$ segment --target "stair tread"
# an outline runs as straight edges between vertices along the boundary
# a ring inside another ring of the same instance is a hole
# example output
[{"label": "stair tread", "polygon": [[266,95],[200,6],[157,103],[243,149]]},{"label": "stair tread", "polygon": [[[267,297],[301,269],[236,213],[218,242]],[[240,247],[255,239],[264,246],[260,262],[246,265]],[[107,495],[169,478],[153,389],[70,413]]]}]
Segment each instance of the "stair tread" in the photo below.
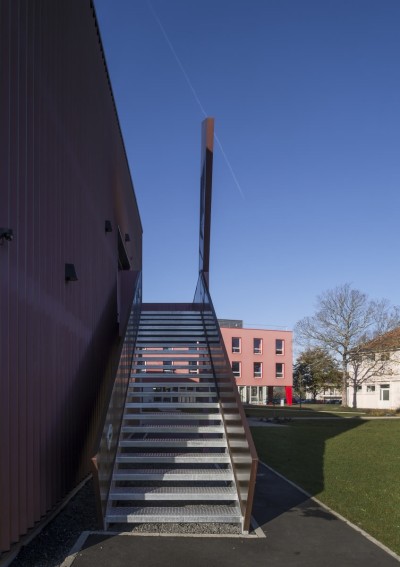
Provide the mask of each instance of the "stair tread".
[{"label": "stair tread", "polygon": [[153,516],[166,517],[171,517],[176,518],[176,521],[183,521],[182,518],[189,517],[199,520],[205,517],[212,518],[214,522],[217,518],[222,516],[230,518],[241,519],[241,513],[239,505],[227,506],[229,505],[202,505],[198,506],[194,505],[187,505],[185,506],[162,507],[158,506],[138,507],[129,506],[125,507],[118,506],[109,508],[106,516],[108,521],[113,521],[111,518],[121,516],[136,516],[149,518]]},{"label": "stair tread", "polygon": [[167,432],[171,431],[178,432],[189,432],[197,433],[199,429],[200,429],[206,433],[217,433],[225,431],[222,425],[206,425],[206,426],[174,424],[156,424],[152,425],[146,424],[147,425],[131,426],[122,426],[121,430],[123,433],[144,432]]},{"label": "stair tread", "polygon": [[231,469],[211,468],[204,468],[200,467],[195,469],[177,468],[149,468],[135,469],[119,470],[113,474],[113,479],[118,481],[120,476],[126,475],[131,476],[147,474],[165,475],[170,476],[185,475],[190,476],[194,475],[199,476],[212,476],[213,478],[224,477],[228,474],[232,474]]},{"label": "stair tread", "polygon": [[158,487],[154,486],[145,487],[141,486],[139,487],[116,487],[112,489],[110,495],[113,499],[117,499],[119,495],[128,494],[149,494],[164,495],[168,494],[177,495],[190,494],[213,495],[219,494],[224,495],[236,496],[237,494],[235,487],[217,487],[213,486],[207,487],[194,486],[184,487],[174,487],[162,486]]},{"label": "stair tread", "polygon": [[[178,447],[181,448],[207,448],[209,447],[224,448],[228,445],[224,438],[214,439],[183,439],[165,438],[163,439],[124,439],[120,440],[120,447],[136,448],[145,447],[150,449],[160,447],[173,449]],[[242,445],[233,445],[237,447]]]},{"label": "stair tread", "polygon": [[222,416],[218,413],[187,413],[179,411],[174,412],[162,412],[152,413],[148,412],[138,413],[125,413],[123,421],[132,420],[149,420],[153,419],[158,420],[162,419],[173,420],[188,420],[192,421],[193,420],[222,421]]}]

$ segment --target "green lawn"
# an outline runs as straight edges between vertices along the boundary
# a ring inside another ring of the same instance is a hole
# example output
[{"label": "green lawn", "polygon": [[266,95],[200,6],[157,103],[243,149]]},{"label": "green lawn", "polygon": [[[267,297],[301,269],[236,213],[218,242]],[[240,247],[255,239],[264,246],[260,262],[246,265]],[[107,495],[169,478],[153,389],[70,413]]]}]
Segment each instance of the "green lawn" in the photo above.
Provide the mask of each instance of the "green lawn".
[{"label": "green lawn", "polygon": [[297,404],[292,406],[245,406],[245,411],[248,416],[257,417],[321,417],[321,415],[327,417],[331,416],[340,417],[382,416],[395,415],[400,415],[400,410],[383,410],[361,409],[355,409],[348,407],[343,407],[339,405],[321,404],[302,404],[301,407]]},{"label": "green lawn", "polygon": [[379,420],[369,421],[344,419],[336,421],[299,420],[282,427],[253,427],[252,432],[260,460],[269,465],[316,497],[400,555],[400,420]]}]

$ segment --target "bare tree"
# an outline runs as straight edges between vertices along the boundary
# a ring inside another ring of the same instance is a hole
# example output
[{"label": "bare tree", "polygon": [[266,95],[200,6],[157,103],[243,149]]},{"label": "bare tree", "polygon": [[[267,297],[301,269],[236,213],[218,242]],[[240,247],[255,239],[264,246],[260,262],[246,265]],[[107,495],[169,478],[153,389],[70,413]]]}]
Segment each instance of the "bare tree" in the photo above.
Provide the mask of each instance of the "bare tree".
[{"label": "bare tree", "polygon": [[352,289],[351,284],[347,283],[322,293],[317,299],[317,311],[312,317],[305,317],[295,325],[296,340],[307,346],[317,346],[329,351],[340,360],[342,373],[342,405],[347,406],[348,367],[352,356],[366,341],[379,336],[400,325],[400,307],[392,307],[387,300],[371,301],[366,294],[356,289]]}]

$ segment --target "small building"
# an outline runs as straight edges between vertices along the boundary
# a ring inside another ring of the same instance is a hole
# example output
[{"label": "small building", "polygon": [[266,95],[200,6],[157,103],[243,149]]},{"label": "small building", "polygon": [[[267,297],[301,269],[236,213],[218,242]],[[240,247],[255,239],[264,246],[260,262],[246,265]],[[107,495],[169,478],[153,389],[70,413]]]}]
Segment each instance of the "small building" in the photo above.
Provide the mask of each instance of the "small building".
[{"label": "small building", "polygon": [[265,404],[275,402],[281,399],[286,399],[286,403],[291,405],[292,401],[293,374],[292,351],[292,331],[243,328],[243,322],[239,320],[220,319],[219,323],[227,352],[238,387],[242,403],[259,404]]},{"label": "small building", "polygon": [[[357,385],[357,407],[368,409],[396,409],[400,408],[400,327],[399,327],[368,343],[365,348],[365,363],[363,360],[360,371],[360,378]],[[349,405],[351,405],[354,390],[351,381],[353,370],[350,365],[349,369],[350,383],[347,392]]]}]

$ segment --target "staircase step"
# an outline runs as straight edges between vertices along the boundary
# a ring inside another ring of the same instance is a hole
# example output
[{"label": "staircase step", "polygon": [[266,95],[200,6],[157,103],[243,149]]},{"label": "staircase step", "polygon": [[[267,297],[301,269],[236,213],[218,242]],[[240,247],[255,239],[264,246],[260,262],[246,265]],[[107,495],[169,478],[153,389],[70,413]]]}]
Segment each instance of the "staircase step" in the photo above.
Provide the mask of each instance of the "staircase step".
[{"label": "staircase step", "polygon": [[208,481],[232,481],[234,477],[231,469],[206,468],[202,469],[173,469],[169,468],[161,469],[156,469],[149,468],[145,469],[133,469],[119,470],[113,474],[113,481],[145,481],[149,480],[156,481],[191,481],[195,482],[199,481],[203,482]]},{"label": "staircase step", "polygon": [[213,447],[221,447],[225,448],[227,445],[226,440],[222,438],[210,439],[203,438],[187,439],[177,439],[169,437],[170,438],[158,439],[147,438],[145,439],[124,439],[120,440],[119,446],[122,447],[156,448],[160,447],[167,448],[190,448]]},{"label": "staircase step", "polygon": [[[135,398],[140,397],[142,398],[151,396],[152,397],[159,397],[168,398],[175,397],[186,398],[190,397],[197,398],[216,398],[217,395],[216,392],[209,392],[187,391],[146,391],[136,392],[128,391],[127,396],[129,398]],[[162,387],[170,387],[166,385]]]},{"label": "staircase step", "polygon": [[237,500],[237,493],[235,487],[201,487],[197,486],[181,487],[169,487],[164,486],[160,487],[134,487],[130,488],[120,487],[116,487],[111,490],[110,497],[111,500],[152,500],[150,501],[159,500]]},{"label": "staircase step", "polygon": [[106,516],[107,523],[147,523],[151,522],[160,523],[165,523],[169,522],[178,523],[241,523],[242,518],[239,506],[213,505],[203,505],[199,506],[165,507],[110,507]]},{"label": "staircase step", "polygon": [[179,380],[183,379],[192,380],[194,384],[196,380],[213,379],[214,375],[211,373],[196,373],[182,372],[175,374],[171,372],[146,372],[145,367],[141,367],[143,368],[135,373],[132,373],[133,382],[151,380],[158,379],[162,380],[166,382],[169,380]]},{"label": "staircase step", "polygon": [[[223,425],[211,425],[206,426],[192,425],[173,425],[169,424],[161,425],[153,425],[145,424],[147,425],[133,426],[122,426],[121,433],[125,434],[134,433],[140,433],[144,432],[149,433],[161,433],[165,432],[174,434],[179,433],[199,433],[203,434],[214,433],[224,433],[224,429]],[[239,430],[243,432],[243,429]]]},{"label": "staircase step", "polygon": [[222,416],[218,413],[189,413],[176,411],[178,412],[162,412],[154,413],[150,412],[130,413],[125,413],[124,415],[123,422],[134,420],[145,421],[149,420],[182,421],[222,421]]},{"label": "staircase step", "polygon": [[170,452],[168,453],[119,453],[116,458],[116,462],[120,464],[133,463],[147,463],[190,464],[204,463],[215,464],[230,464],[230,458],[228,453],[188,453]]},{"label": "staircase step", "polygon": [[142,381],[138,382],[131,382],[129,385],[129,390],[133,390],[136,388],[151,387],[149,388],[172,387],[200,388],[216,388],[215,383],[209,381],[205,382],[191,381],[187,379],[186,381],[176,382],[170,382],[166,380],[162,381],[152,382],[153,381],[145,382]]},{"label": "staircase step", "polygon": [[149,408],[161,408],[170,409],[177,408],[175,409],[184,408],[191,408],[195,409],[206,408],[219,408],[219,403],[215,402],[178,402],[174,403],[166,402],[147,402],[139,403],[133,402],[129,402],[125,404],[126,409],[140,408],[144,409]]}]

